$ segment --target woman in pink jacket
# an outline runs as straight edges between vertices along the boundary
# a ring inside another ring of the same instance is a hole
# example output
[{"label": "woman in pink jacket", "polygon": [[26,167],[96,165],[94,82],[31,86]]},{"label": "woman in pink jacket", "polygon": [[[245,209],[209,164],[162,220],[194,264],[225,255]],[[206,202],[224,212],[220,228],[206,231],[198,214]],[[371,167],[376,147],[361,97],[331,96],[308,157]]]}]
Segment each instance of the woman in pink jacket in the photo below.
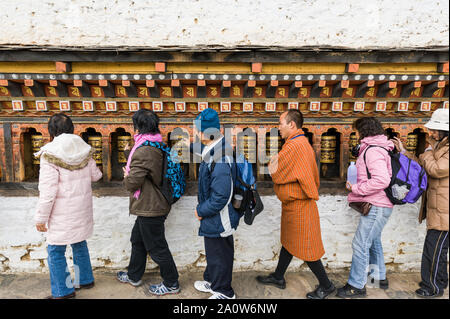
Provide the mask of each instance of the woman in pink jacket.
[{"label": "woman in pink jacket", "polygon": [[380,122],[372,116],[356,120],[353,125],[359,135],[360,147],[356,163],[357,173],[357,183],[352,185],[347,181],[347,187],[351,192],[348,196],[348,202],[367,202],[373,205],[366,216],[362,215],[352,243],[353,252],[352,261],[348,283],[343,287],[338,289],[337,296],[347,298],[363,297],[367,294],[365,287],[368,277],[368,271],[370,277],[379,283],[380,288],[387,289],[388,285],[381,240],[381,233],[393,210],[393,206],[383,190],[389,186],[392,174],[391,161],[388,151],[394,150],[394,143],[386,138],[385,132]]},{"label": "woman in pink jacket", "polygon": [[[48,258],[52,295],[48,299],[63,299],[76,297],[74,288],[90,288],[94,286],[94,281],[86,239],[92,235],[93,229],[93,210],[91,182],[99,180],[103,175],[92,158],[93,150],[81,137],[73,134],[74,128],[71,119],[63,113],[51,116],[47,127],[52,141],[41,148],[42,149],[34,155],[40,158],[39,191],[39,200],[35,219],[37,231],[47,232]],[[69,243],[72,247],[75,275],[75,285],[71,279],[68,270],[65,255],[66,247]]]}]

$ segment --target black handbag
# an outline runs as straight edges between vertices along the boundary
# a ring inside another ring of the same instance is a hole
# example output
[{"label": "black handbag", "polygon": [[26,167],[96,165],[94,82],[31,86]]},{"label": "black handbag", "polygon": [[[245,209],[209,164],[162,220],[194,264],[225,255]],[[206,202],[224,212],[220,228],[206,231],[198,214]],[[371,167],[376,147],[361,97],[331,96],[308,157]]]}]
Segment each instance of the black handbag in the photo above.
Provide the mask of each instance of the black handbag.
[{"label": "black handbag", "polygon": [[368,215],[369,212],[372,206],[372,204],[367,202],[351,202],[350,201],[349,206],[354,209],[360,213],[364,216]]},{"label": "black handbag", "polygon": [[247,203],[244,207],[245,207],[244,216],[244,222],[248,225],[252,225],[253,222],[256,216],[263,211],[264,207],[264,206],[261,199],[259,194],[256,189],[250,189],[245,192],[244,201],[248,202]]}]

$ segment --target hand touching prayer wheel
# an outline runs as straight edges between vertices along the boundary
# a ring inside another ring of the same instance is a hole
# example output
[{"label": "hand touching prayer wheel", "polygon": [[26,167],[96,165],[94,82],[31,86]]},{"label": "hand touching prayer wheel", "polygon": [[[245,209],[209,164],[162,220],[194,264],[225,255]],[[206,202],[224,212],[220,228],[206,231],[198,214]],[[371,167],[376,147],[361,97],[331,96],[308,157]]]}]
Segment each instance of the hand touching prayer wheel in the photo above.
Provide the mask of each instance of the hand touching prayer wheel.
[{"label": "hand touching prayer wheel", "polygon": [[94,152],[93,157],[96,162],[97,165],[101,165],[102,163],[102,141],[101,136],[89,136],[88,139],[88,144],[90,144],[94,150]]},{"label": "hand touching prayer wheel", "polygon": [[407,151],[411,152],[415,152],[417,147],[418,141],[418,136],[417,134],[413,134],[409,133],[407,137],[406,146]]},{"label": "hand touching prayer wheel", "polygon": [[125,135],[123,136],[118,136],[117,139],[118,158],[118,162],[121,163],[126,163],[127,161],[127,159],[124,154],[124,151],[126,147],[130,142],[131,140],[131,136]]},{"label": "hand touching prayer wheel", "polygon": [[[43,139],[42,135],[38,134],[40,135],[31,135],[32,153],[33,154],[39,151],[43,144]],[[40,163],[40,159],[33,156],[33,164],[35,165],[39,165]]]}]

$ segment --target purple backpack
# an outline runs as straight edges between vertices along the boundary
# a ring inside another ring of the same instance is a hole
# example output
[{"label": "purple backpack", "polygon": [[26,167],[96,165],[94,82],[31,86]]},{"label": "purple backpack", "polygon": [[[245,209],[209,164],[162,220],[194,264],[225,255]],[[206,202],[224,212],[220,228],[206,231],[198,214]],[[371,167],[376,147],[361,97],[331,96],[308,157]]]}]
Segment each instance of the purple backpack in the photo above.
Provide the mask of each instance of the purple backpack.
[{"label": "purple backpack", "polygon": [[[385,192],[390,201],[395,205],[402,205],[408,203],[415,203],[427,188],[427,176],[423,167],[415,161],[400,153],[395,153],[386,149],[383,147],[375,145],[369,145],[364,153],[364,162],[365,164],[366,152],[371,147],[380,147],[387,151],[391,159],[392,175],[390,185],[385,190]],[[366,166],[367,175],[369,179],[372,178]]]}]

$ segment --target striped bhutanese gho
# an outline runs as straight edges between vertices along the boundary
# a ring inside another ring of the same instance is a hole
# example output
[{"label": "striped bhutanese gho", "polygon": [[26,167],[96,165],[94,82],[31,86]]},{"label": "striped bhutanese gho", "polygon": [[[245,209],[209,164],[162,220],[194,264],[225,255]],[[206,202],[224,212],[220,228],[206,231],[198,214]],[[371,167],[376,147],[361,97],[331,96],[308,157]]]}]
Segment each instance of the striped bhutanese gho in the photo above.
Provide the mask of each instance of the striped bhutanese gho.
[{"label": "striped bhutanese gho", "polygon": [[292,255],[306,261],[315,261],[320,259],[324,254],[324,249],[321,236],[320,222],[318,210],[316,203],[319,197],[318,189],[319,187],[319,175],[314,152],[306,137],[302,136],[294,137],[300,134],[304,134],[300,128],[287,139],[278,155],[273,158],[269,165],[269,169],[274,185],[274,189],[278,198],[282,203],[281,232],[281,243]]}]

